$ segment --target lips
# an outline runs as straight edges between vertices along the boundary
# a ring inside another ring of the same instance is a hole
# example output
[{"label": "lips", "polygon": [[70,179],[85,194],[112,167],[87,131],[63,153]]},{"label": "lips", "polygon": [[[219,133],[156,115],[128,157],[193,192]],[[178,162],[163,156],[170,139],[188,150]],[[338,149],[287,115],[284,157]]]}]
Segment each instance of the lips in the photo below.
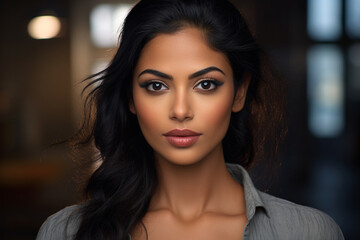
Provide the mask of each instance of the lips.
[{"label": "lips", "polygon": [[190,147],[191,146],[196,143],[196,142],[199,138],[201,135],[202,134],[186,129],[175,129],[173,130],[168,132],[164,134],[163,134],[168,142],[175,147],[182,148]]}]

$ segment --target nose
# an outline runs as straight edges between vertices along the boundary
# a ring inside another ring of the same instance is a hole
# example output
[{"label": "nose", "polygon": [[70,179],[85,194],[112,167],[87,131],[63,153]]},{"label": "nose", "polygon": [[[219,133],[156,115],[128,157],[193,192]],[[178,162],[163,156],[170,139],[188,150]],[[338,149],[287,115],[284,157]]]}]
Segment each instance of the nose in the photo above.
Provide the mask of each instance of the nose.
[{"label": "nose", "polygon": [[193,112],[191,108],[191,100],[188,95],[185,89],[179,89],[174,95],[173,101],[169,115],[170,119],[180,121],[184,121],[192,119],[194,116]]}]

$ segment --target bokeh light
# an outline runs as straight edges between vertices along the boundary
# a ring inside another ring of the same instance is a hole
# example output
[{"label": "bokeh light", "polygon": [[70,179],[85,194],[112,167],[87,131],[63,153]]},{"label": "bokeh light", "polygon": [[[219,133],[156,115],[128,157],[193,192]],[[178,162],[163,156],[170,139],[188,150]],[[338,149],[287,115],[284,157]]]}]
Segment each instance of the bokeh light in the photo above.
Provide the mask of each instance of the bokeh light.
[{"label": "bokeh light", "polygon": [[34,18],[29,22],[28,27],[28,32],[31,37],[35,39],[48,39],[56,37],[59,33],[61,28],[61,23],[59,19],[57,17],[53,16],[39,16]]}]

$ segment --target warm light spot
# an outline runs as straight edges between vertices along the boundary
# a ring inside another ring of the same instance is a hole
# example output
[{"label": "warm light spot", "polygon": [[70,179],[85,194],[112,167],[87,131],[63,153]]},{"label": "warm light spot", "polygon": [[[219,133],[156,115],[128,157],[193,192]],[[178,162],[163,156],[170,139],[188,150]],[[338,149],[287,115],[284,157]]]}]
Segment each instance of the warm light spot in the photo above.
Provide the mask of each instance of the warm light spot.
[{"label": "warm light spot", "polygon": [[59,34],[61,26],[60,20],[57,17],[53,16],[40,16],[34,18],[29,22],[28,27],[28,31],[31,37],[35,39],[47,39],[56,37]]}]

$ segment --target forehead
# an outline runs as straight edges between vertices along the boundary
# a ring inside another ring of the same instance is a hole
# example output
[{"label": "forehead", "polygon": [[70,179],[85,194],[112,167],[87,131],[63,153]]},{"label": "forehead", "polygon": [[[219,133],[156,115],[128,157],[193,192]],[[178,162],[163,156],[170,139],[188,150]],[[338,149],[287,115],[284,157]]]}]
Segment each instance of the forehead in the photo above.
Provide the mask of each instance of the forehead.
[{"label": "forehead", "polygon": [[222,69],[223,71],[232,72],[232,70],[228,59],[225,54],[210,47],[206,40],[205,35],[203,32],[195,28],[186,28],[171,34],[160,34],[158,35],[146,44],[141,52],[135,71],[135,73],[146,68],[155,68],[159,70],[171,72],[175,71],[195,71],[210,66],[215,66]]}]

